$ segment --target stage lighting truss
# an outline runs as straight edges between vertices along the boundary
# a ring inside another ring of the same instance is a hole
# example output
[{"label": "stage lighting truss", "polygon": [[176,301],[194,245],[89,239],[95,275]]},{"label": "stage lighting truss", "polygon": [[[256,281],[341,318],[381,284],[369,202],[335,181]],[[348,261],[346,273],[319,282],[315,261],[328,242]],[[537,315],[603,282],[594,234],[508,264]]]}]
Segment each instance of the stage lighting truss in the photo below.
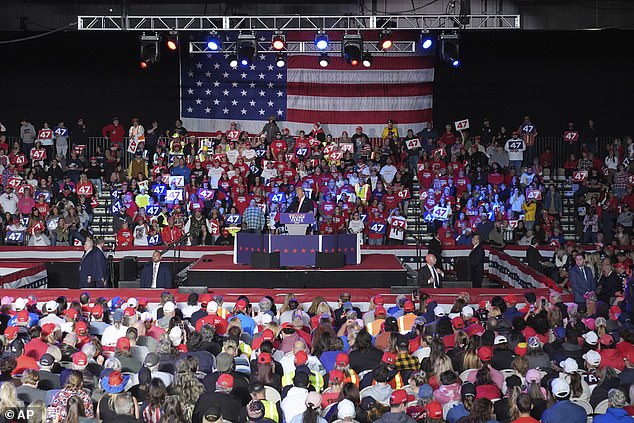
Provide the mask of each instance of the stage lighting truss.
[{"label": "stage lighting truss", "polygon": [[383,30],[380,35],[379,38],[378,48],[385,51],[390,50],[393,45],[394,42],[390,30]]},{"label": "stage lighting truss", "polygon": [[[326,50],[320,50],[316,48],[313,40],[307,41],[287,41],[285,52],[288,54],[310,54],[319,55],[324,52],[338,54],[341,50],[343,44],[339,41],[330,41]],[[206,41],[189,41],[189,53],[196,54],[201,54],[234,52],[236,47],[235,41],[224,41],[222,51],[218,50],[214,51],[209,49]],[[397,54],[410,54],[416,52],[419,44],[418,40],[414,41],[394,41],[393,45],[389,52],[390,55]],[[364,49],[370,53],[379,55],[385,52],[378,47],[378,41],[375,36],[375,40],[365,40]],[[257,41],[257,54],[276,54],[278,51],[272,50],[270,41]]]},{"label": "stage lighting truss", "polygon": [[158,62],[160,58],[160,36],[157,34],[148,34],[143,33],[139,38],[140,44],[140,59],[139,64],[142,69],[146,69],[153,64]]},{"label": "stage lighting truss", "polygon": [[92,31],[158,31],[162,32],[177,31],[237,31],[247,29],[256,32],[274,32],[281,29],[287,33],[291,31],[355,31],[392,29],[392,31],[401,30],[426,30],[471,29],[487,30],[494,29],[521,29],[521,16],[517,14],[474,15],[442,14],[433,15],[390,15],[368,16],[304,16],[300,15],[288,16],[120,16],[90,15],[77,17],[77,29]]},{"label": "stage lighting truss", "polygon": [[257,44],[255,35],[252,33],[240,33],[237,38],[236,45],[236,54],[238,61],[239,66],[246,67],[250,65],[253,61],[257,50]]},{"label": "stage lighting truss", "polygon": [[286,39],[285,35],[280,33],[277,33],[272,36],[271,42],[271,46],[273,50],[277,51],[281,51],[285,49],[286,47]]},{"label": "stage lighting truss", "polygon": [[222,42],[221,38],[216,31],[212,31],[206,41],[207,47],[210,51],[220,51],[222,47]]}]

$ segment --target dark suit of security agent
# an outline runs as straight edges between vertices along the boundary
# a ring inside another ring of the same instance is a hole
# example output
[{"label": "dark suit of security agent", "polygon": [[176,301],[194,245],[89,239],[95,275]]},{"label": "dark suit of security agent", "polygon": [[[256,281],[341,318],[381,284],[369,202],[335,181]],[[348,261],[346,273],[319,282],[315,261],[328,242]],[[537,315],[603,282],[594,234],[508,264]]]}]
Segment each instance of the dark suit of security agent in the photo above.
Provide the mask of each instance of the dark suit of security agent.
[{"label": "dark suit of security agent", "polygon": [[109,269],[108,262],[102,250],[95,246],[90,238],[85,241],[84,248],[85,252],[80,262],[79,274],[80,272],[79,288],[102,288],[108,286],[109,274]]},{"label": "dark suit of security agent", "polygon": [[161,262],[161,253],[157,250],[153,252],[152,261],[145,265],[142,270],[140,280],[140,288],[152,288],[169,289],[173,287],[173,276],[168,264]]},{"label": "dark suit of security agent", "polygon": [[472,239],[472,243],[473,247],[469,255],[469,263],[471,276],[472,286],[474,288],[481,288],[484,275],[484,267],[485,253],[483,248],[480,244],[480,236],[476,234]]}]

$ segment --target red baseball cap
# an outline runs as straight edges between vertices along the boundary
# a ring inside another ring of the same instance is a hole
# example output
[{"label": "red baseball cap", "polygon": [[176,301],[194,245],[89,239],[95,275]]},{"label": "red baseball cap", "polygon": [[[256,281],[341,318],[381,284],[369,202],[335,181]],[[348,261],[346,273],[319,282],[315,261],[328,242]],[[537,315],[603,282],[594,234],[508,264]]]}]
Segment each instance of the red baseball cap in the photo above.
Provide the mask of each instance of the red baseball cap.
[{"label": "red baseball cap", "polygon": [[78,314],[77,310],[73,308],[68,308],[64,313],[64,315],[71,318],[72,319],[76,319],[78,315]]},{"label": "red baseball cap", "polygon": [[345,376],[342,370],[334,369],[329,373],[329,382],[334,383],[340,383],[344,381]]},{"label": "red baseball cap", "polygon": [[95,304],[97,305],[93,306],[91,312],[92,316],[97,317],[102,317],[103,315],[103,307],[99,304]]},{"label": "red baseball cap", "polygon": [[478,356],[482,362],[487,362],[491,360],[493,355],[493,351],[491,347],[487,346],[483,346],[477,349]]},{"label": "red baseball cap", "polygon": [[242,311],[246,310],[247,306],[247,302],[245,300],[241,299],[236,302],[235,307],[236,310],[242,310]]},{"label": "red baseball cap", "polygon": [[403,389],[399,389],[394,391],[393,391],[390,397],[390,405],[397,405],[404,404],[408,402],[412,401],[416,398],[412,395],[408,395],[407,391]]},{"label": "red baseball cap", "polygon": [[8,339],[9,340],[13,340],[17,335],[19,331],[19,328],[15,326],[10,326],[5,329],[4,334]]},{"label": "red baseball cap", "polygon": [[347,354],[345,353],[339,353],[336,357],[336,365],[339,366],[348,366],[349,364],[349,358]]},{"label": "red baseball cap", "polygon": [[258,357],[258,363],[265,364],[270,364],[272,361],[272,357],[269,353],[263,352]]},{"label": "red baseball cap", "polygon": [[73,363],[77,366],[86,366],[88,361],[87,358],[86,354],[80,351],[81,352],[77,352],[72,355],[72,359]]},{"label": "red baseball cap", "polygon": [[29,312],[26,310],[22,310],[17,313],[17,323],[28,323],[29,319]]},{"label": "red baseball cap", "polygon": [[439,402],[435,401],[432,401],[425,406],[425,410],[427,414],[427,418],[428,417],[432,419],[438,419],[442,418],[443,412],[442,406]]},{"label": "red baseball cap", "polygon": [[397,356],[396,355],[396,354],[389,352],[385,352],[382,357],[382,362],[392,365],[395,364]]},{"label": "red baseball cap", "polygon": [[408,300],[404,303],[404,307],[403,307],[405,312],[413,312],[415,307],[414,306],[413,302]]},{"label": "red baseball cap", "polygon": [[452,326],[456,329],[462,330],[464,327],[464,320],[459,316],[452,319]]},{"label": "red baseball cap", "polygon": [[302,350],[299,350],[295,355],[295,365],[301,365],[306,364],[308,360],[308,356],[306,352]]},{"label": "red baseball cap", "polygon": [[130,307],[126,307],[124,311],[124,316],[126,316],[131,317],[136,315],[136,311],[134,308]]},{"label": "red baseball cap", "polygon": [[211,295],[207,294],[203,294],[202,296],[201,294],[200,300],[201,306],[206,307],[207,304],[213,300],[213,298]]},{"label": "red baseball cap", "polygon": [[138,299],[138,305],[140,306],[147,307],[149,301],[147,297],[142,297]]},{"label": "red baseball cap", "polygon": [[382,295],[378,294],[373,297],[372,300],[375,305],[379,305],[382,306],[385,304],[384,297],[383,299]]},{"label": "red baseball cap", "polygon": [[614,338],[609,334],[604,334],[599,338],[599,342],[601,345],[608,346],[612,345],[614,342]]},{"label": "red baseball cap", "polygon": [[233,388],[234,380],[233,376],[231,374],[225,373],[219,376],[217,380],[216,385],[221,387],[225,389],[229,389]]},{"label": "red baseball cap", "polygon": [[[87,323],[84,321],[78,321],[75,326],[75,330],[76,334],[82,336],[86,335],[87,331]],[[45,326],[53,323],[50,323],[43,326]],[[54,323],[53,325],[53,332],[54,330]]]},{"label": "red baseball cap", "polygon": [[516,305],[518,301],[517,300],[516,296],[514,294],[510,294],[505,297],[505,301],[510,305]]},{"label": "red baseball cap", "polygon": [[122,337],[118,339],[116,344],[116,348],[122,350],[126,350],[124,351],[130,350],[130,342],[128,338],[126,337]]},{"label": "red baseball cap", "polygon": [[53,323],[47,323],[43,325],[42,324],[41,330],[42,328],[42,334],[45,336],[47,336],[51,334],[55,331],[56,327],[57,326]]},{"label": "red baseball cap", "polygon": [[374,312],[376,318],[385,318],[387,314],[386,309],[382,306],[376,306]]},{"label": "red baseball cap", "polygon": [[261,333],[261,337],[263,341],[272,341],[275,337],[275,336],[274,332],[270,329],[266,329]]},{"label": "red baseball cap", "polygon": [[517,344],[514,350],[515,353],[520,356],[524,356],[526,355],[528,346],[526,342],[522,342]]}]

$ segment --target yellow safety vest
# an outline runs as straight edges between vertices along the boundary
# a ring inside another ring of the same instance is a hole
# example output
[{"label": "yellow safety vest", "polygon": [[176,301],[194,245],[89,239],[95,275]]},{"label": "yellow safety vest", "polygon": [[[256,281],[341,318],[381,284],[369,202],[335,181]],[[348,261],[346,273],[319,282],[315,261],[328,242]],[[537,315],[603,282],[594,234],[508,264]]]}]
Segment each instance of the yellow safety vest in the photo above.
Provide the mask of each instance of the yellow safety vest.
[{"label": "yellow safety vest", "polygon": [[267,400],[259,400],[263,403],[265,411],[264,416],[266,418],[268,418],[276,422],[279,422],[279,415],[277,405],[275,402]]},{"label": "yellow safety vest", "polygon": [[[309,380],[310,384],[314,387],[317,392],[320,393],[324,386],[324,382],[323,377],[320,373],[313,371],[312,370],[309,376]],[[282,380],[282,386],[284,387],[293,384],[293,380],[295,375],[295,371],[293,371],[283,375]]]}]

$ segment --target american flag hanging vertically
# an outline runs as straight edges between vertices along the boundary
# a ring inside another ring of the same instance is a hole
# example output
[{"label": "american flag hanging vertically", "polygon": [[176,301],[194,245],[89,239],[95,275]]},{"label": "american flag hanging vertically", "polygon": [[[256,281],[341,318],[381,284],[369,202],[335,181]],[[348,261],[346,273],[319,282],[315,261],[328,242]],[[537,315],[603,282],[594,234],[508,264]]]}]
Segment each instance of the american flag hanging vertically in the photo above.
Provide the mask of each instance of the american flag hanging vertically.
[{"label": "american flag hanging vertically", "polygon": [[287,127],[294,133],[301,129],[310,131],[314,122],[321,122],[325,131],[337,137],[345,130],[351,135],[359,124],[370,137],[380,137],[387,120],[393,119],[402,132],[411,128],[416,132],[424,128],[432,118],[432,101],[434,70],[434,56],[417,54],[405,55],[375,55],[371,68],[349,66],[337,53],[330,53],[330,66],[321,69],[316,55],[289,55],[286,66],[277,68],[274,54],[257,54],[251,66],[231,68],[228,63],[229,53],[190,54],[184,50],[181,55],[181,117],[189,131],[200,133],[214,133],[228,130],[231,121],[237,121],[239,129],[254,133],[259,132],[270,116],[275,116],[280,127]]}]

